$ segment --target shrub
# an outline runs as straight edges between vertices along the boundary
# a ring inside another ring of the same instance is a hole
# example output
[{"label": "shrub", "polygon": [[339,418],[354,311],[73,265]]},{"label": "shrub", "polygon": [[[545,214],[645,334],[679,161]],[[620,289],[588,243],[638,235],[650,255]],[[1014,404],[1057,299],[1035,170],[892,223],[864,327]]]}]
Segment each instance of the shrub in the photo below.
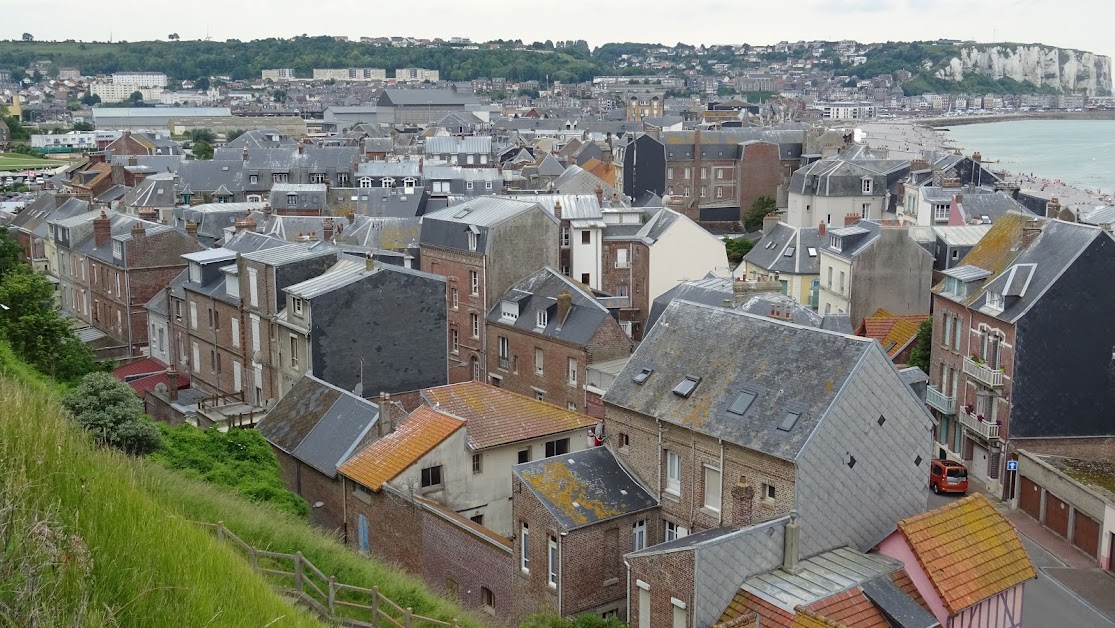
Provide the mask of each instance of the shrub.
[{"label": "shrub", "polygon": [[158,450],[161,445],[161,436],[158,430],[144,415],[142,403],[129,386],[107,373],[90,373],[83,377],[77,388],[63,398],[63,404],[80,424],[91,434],[98,444],[112,446],[132,455],[145,455]]}]

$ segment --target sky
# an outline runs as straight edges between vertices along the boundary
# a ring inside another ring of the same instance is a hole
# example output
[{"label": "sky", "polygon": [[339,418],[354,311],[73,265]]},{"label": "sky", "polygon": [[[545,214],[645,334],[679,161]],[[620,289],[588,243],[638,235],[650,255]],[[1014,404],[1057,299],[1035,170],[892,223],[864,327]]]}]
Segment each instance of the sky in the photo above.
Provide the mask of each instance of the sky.
[{"label": "sky", "polygon": [[[552,40],[585,39],[593,46],[620,41],[672,44],[767,44],[781,41],[853,39],[862,42],[950,39],[1036,43],[1115,55],[1115,39],[1110,36],[1109,19],[1115,12],[1110,0],[693,0],[685,3],[674,0],[563,0],[559,2],[509,2],[505,0],[411,0],[403,4],[373,0],[333,0],[319,4],[297,0],[192,0],[188,3],[117,0],[90,5],[87,0],[33,0],[7,10],[0,26],[0,39],[18,39],[26,31],[39,40],[131,41],[161,39],[174,32],[184,39],[252,39],[307,35],[382,36],[401,35],[424,38],[461,36],[478,41],[493,39],[521,39],[525,42]],[[16,0],[0,0],[0,5],[16,4]],[[1090,16],[1104,26],[1091,27]]]}]

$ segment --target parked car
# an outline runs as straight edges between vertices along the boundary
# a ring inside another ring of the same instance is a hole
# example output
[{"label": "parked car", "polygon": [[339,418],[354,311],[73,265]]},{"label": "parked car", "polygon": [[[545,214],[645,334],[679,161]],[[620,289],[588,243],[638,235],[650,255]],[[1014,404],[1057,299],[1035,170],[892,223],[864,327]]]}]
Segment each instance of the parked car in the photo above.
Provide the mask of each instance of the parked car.
[{"label": "parked car", "polygon": [[966,467],[961,463],[950,460],[933,459],[931,463],[929,485],[931,490],[936,494],[952,492],[966,493],[968,486],[968,473]]}]

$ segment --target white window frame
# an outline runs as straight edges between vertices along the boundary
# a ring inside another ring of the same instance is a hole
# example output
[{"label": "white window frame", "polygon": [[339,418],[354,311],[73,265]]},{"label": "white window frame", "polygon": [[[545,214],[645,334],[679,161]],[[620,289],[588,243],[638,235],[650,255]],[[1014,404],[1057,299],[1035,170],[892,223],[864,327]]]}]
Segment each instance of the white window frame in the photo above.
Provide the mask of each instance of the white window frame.
[{"label": "white window frame", "polygon": [[721,469],[708,465],[704,465],[704,508],[711,511],[720,512],[722,507],[721,480]]},{"label": "white window frame", "polygon": [[520,568],[523,573],[530,574],[529,541],[529,525],[525,522],[521,522],[520,533]]},{"label": "white window frame", "polygon": [[471,336],[474,339],[478,339],[480,336],[480,329],[479,316],[475,313],[470,314]]},{"label": "white window frame", "polygon": [[197,306],[195,302],[189,302],[190,328],[193,329],[198,329],[198,323]]},{"label": "white window frame", "polygon": [[259,307],[258,271],[256,268],[248,268],[249,296],[249,302],[252,307]]},{"label": "white window frame", "polygon": [[478,271],[470,270],[470,294],[474,296],[479,296],[479,286],[480,284]]},{"label": "white window frame", "polygon": [[548,311],[544,309],[540,309],[537,313],[536,322],[536,328],[545,328],[548,324]]},{"label": "white window frame", "polygon": [[455,310],[459,308],[459,293],[458,289],[454,287],[455,288],[451,288],[450,296],[451,298],[451,307]]},{"label": "white window frame", "polygon": [[616,251],[616,257],[615,268],[620,269],[625,269],[629,267],[629,262],[627,254],[628,250],[625,248],[618,248]]},{"label": "white window frame", "polygon": [[578,371],[578,362],[576,358],[568,358],[568,365],[567,382],[569,386],[576,387],[578,382],[577,369]]},{"label": "white window frame", "polygon": [[450,343],[451,353],[455,354],[459,354],[459,333],[458,328],[454,327],[450,329]]},{"label": "white window frame", "polygon": [[535,368],[535,374],[539,376],[544,375],[544,350],[538,347],[535,347],[535,360],[534,364]]},{"label": "white window frame", "polygon": [[560,559],[558,551],[557,541],[555,537],[549,535],[548,540],[548,586],[556,590],[559,576],[559,563]]},{"label": "white window frame", "polygon": [[666,450],[666,492],[675,495],[680,495],[681,481],[681,463],[680,454],[672,450]]},{"label": "white window frame", "polygon": [[474,232],[470,230],[467,234],[468,247],[470,251],[476,251],[478,244],[478,235]]},{"label": "white window frame", "polygon": [[862,193],[867,194],[871,194],[873,189],[873,183],[872,179],[868,178],[863,178],[861,181],[861,189]]},{"label": "white window frame", "polygon": [[632,551],[640,551],[646,547],[646,520],[639,520],[632,525]]}]

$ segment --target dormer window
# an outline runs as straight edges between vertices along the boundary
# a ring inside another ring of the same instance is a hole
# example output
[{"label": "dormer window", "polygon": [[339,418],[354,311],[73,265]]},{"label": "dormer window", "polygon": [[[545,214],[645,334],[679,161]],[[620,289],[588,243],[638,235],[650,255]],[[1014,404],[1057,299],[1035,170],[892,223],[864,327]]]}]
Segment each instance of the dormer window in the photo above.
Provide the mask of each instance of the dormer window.
[{"label": "dormer window", "polygon": [[386,188],[394,188],[396,184],[395,178],[390,177],[386,177],[381,180],[381,187]]},{"label": "dormer window", "polygon": [[649,378],[653,372],[653,369],[643,368],[640,372],[633,377],[633,382],[639,385],[644,384]]},{"label": "dormer window", "polygon": [[467,233],[468,247],[470,251],[476,251],[478,243],[478,234],[474,231],[470,229]]},{"label": "dormer window", "polygon": [[416,183],[416,178],[408,177],[403,179],[404,187],[411,188],[415,187]]},{"label": "dormer window", "polygon": [[832,249],[838,252],[842,251],[842,240],[840,237],[833,235],[835,236],[830,236],[829,245]]},{"label": "dormer window", "polygon": [[545,328],[548,324],[548,311],[544,309],[538,311],[537,314],[536,326],[539,328]]},{"label": "dormer window", "polygon": [[944,292],[958,298],[965,298],[967,295],[966,283],[959,279],[954,277],[946,277],[945,282],[945,288]]},{"label": "dormer window", "polygon": [[123,243],[117,240],[113,242],[112,248],[113,250],[113,257],[116,259],[122,259],[123,255]]},{"label": "dormer window", "polygon": [[202,270],[200,264],[191,262],[189,265],[189,278],[191,282],[200,285],[202,282]]},{"label": "dormer window", "polygon": [[861,187],[862,193],[867,194],[871,194],[873,190],[873,183],[872,179],[864,177],[861,181]]},{"label": "dormer window", "polygon": [[993,291],[988,291],[987,296],[987,307],[1001,312],[1004,308],[1004,298],[1002,293]]},{"label": "dormer window", "polygon": [[286,198],[288,205],[296,205],[298,202],[298,195],[295,193],[289,193]]},{"label": "dormer window", "polygon": [[298,297],[293,297],[292,302],[293,310],[296,315],[302,316],[303,312],[303,299]]},{"label": "dormer window", "polygon": [[517,303],[506,301],[501,301],[501,319],[509,321],[516,321],[519,314],[519,307]]}]

